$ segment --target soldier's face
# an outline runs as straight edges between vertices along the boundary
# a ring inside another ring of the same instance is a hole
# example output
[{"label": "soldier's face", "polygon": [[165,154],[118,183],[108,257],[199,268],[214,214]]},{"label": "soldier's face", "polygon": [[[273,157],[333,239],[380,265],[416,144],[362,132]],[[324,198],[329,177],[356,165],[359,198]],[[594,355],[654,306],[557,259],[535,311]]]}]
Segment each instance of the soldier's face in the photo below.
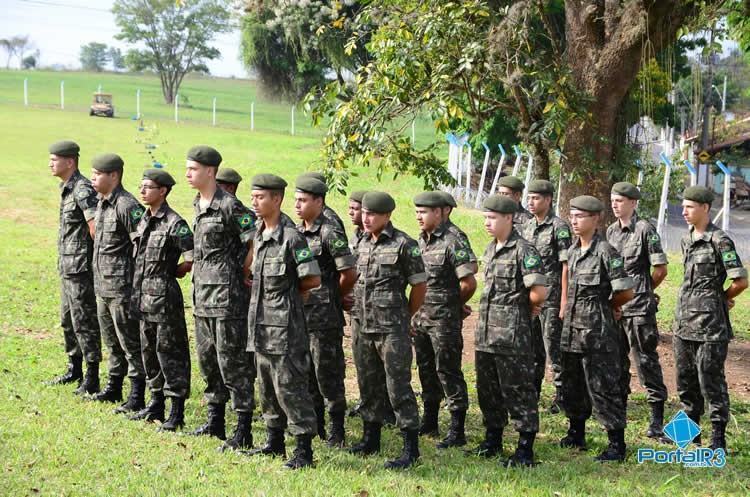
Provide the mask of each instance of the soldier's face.
[{"label": "soldier's face", "polygon": [[151,180],[143,179],[139,189],[141,201],[146,205],[151,206],[161,202],[166,194],[166,187],[161,187]]},{"label": "soldier's face", "polygon": [[349,202],[348,214],[353,225],[360,227],[362,226],[362,214],[361,203],[351,200]]},{"label": "soldier's face", "polygon": [[215,168],[205,166],[193,160],[186,160],[186,178],[191,187],[199,190],[208,186],[215,179]]},{"label": "soldier's face", "polygon": [[238,185],[230,183],[217,182],[217,184],[218,188],[222,189],[222,190],[232,194],[232,195],[236,195],[236,193]]},{"label": "soldier's face", "polygon": [[105,195],[109,194],[116,187],[119,182],[119,173],[113,172],[108,173],[99,171],[95,169],[92,169],[92,173],[91,180],[93,188],[99,193]]},{"label": "soldier's face", "polygon": [[710,205],[688,200],[683,200],[682,205],[682,216],[689,225],[700,225],[706,222],[709,217]]},{"label": "soldier's face", "polygon": [[378,234],[383,230],[390,219],[390,213],[385,214],[369,211],[365,209],[362,209],[362,214],[363,228],[366,233],[373,233]]},{"label": "soldier's face", "polygon": [[512,227],[513,214],[502,214],[490,211],[491,212],[484,212],[484,225],[486,232],[494,238],[496,238],[504,234],[509,232]]},{"label": "soldier's face", "polygon": [[522,193],[521,192],[517,192],[510,188],[502,186],[500,186],[498,190],[498,194],[512,198],[517,202],[520,202]]},{"label": "soldier's face", "polygon": [[277,192],[275,192],[268,190],[253,190],[251,196],[253,209],[257,216],[261,218],[268,218],[279,212],[283,196]]},{"label": "soldier's face", "polygon": [[301,192],[295,192],[295,202],[294,204],[296,213],[299,218],[306,221],[310,221],[316,218],[322,211],[323,200],[322,197],[316,197],[310,194]]},{"label": "soldier's face", "polygon": [[621,195],[615,194],[611,194],[611,207],[614,214],[618,219],[623,217],[630,218],[636,209],[637,201]]},{"label": "soldier's face", "polygon": [[528,210],[533,214],[546,214],[549,210],[551,206],[552,197],[548,195],[544,195],[537,193],[531,193],[527,196]]},{"label": "soldier's face", "polygon": [[66,157],[58,156],[54,154],[50,154],[49,159],[49,167],[51,172],[53,176],[60,177],[66,177],[75,166],[75,160],[70,157]]},{"label": "soldier's face", "polygon": [[416,215],[416,219],[422,231],[431,232],[435,230],[442,221],[442,208],[416,207],[415,211]]},{"label": "soldier's face", "polygon": [[598,224],[599,216],[586,211],[574,210],[576,209],[570,211],[570,220],[574,233],[578,236],[587,236],[593,234]]}]

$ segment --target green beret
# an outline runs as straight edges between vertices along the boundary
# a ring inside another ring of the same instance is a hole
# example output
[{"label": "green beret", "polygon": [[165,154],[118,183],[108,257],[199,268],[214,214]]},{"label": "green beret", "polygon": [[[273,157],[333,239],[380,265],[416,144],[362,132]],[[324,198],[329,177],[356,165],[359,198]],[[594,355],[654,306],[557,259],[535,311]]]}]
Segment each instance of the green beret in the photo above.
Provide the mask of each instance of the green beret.
[{"label": "green beret", "polygon": [[509,197],[498,194],[493,194],[483,201],[483,209],[486,211],[490,211],[502,214],[515,214],[518,210],[518,203]]},{"label": "green beret", "polygon": [[217,150],[209,146],[199,145],[191,148],[188,152],[187,159],[192,160],[206,166],[218,167],[222,161],[222,157]]},{"label": "green beret", "polygon": [[124,161],[119,155],[112,153],[107,153],[95,157],[92,162],[92,168],[100,172],[107,173],[119,171],[122,171],[124,166]]},{"label": "green beret", "polygon": [[455,199],[450,193],[443,191],[439,191],[436,193],[438,193],[443,197],[444,201],[444,206],[449,207],[455,208],[457,207],[457,203]]},{"label": "green beret", "polygon": [[554,185],[550,181],[541,179],[537,179],[530,182],[527,190],[529,194],[530,193],[534,193],[552,195],[554,194]]},{"label": "green beret", "polygon": [[446,204],[445,199],[439,192],[433,191],[428,192],[423,192],[419,194],[414,197],[414,205],[418,207],[444,207]]},{"label": "green beret", "polygon": [[233,184],[238,185],[242,180],[241,176],[236,170],[227,167],[223,167],[219,169],[215,179],[219,182]]},{"label": "green beret", "polygon": [[613,185],[611,191],[612,194],[620,195],[628,198],[633,200],[637,200],[641,199],[641,193],[637,187],[631,183],[627,182],[618,182]]},{"label": "green beret", "polygon": [[387,193],[378,191],[370,191],[365,194],[362,200],[362,207],[369,211],[379,213],[389,213],[395,210],[396,204],[392,196]]},{"label": "green beret", "polygon": [[152,181],[158,184],[159,186],[168,187],[175,185],[175,181],[171,175],[166,171],[159,169],[154,168],[144,171],[143,175],[143,179],[147,179]]},{"label": "green beret", "polygon": [[604,204],[600,200],[595,197],[587,195],[583,195],[574,198],[570,202],[570,209],[574,209],[594,213],[598,213],[604,210]]},{"label": "green beret", "polygon": [[326,183],[326,179],[324,175],[320,172],[310,171],[311,172],[306,172],[301,174],[300,177],[306,177],[313,178],[321,182]]},{"label": "green beret", "polygon": [[78,157],[79,155],[80,148],[78,144],[72,141],[68,140],[64,140],[53,143],[49,147],[49,153],[55,155],[62,157]]},{"label": "green beret", "polygon": [[258,174],[253,177],[251,181],[252,189],[255,190],[273,190],[282,191],[287,187],[287,182],[282,178],[273,174]]},{"label": "green beret", "polygon": [[367,192],[367,191],[363,190],[359,190],[357,191],[353,191],[349,196],[349,200],[351,200],[357,202],[361,204],[362,203],[362,199]]},{"label": "green beret", "polygon": [[709,189],[705,187],[701,186],[693,186],[686,188],[683,194],[683,199],[708,204],[712,204],[714,197],[714,193]]},{"label": "green beret", "polygon": [[328,189],[325,183],[309,175],[302,175],[297,178],[295,185],[296,191],[310,194],[318,196],[323,196],[327,193]]},{"label": "green beret", "polygon": [[524,183],[518,178],[514,176],[505,176],[500,178],[498,182],[498,186],[506,187],[511,189],[516,192],[523,192],[524,188]]}]

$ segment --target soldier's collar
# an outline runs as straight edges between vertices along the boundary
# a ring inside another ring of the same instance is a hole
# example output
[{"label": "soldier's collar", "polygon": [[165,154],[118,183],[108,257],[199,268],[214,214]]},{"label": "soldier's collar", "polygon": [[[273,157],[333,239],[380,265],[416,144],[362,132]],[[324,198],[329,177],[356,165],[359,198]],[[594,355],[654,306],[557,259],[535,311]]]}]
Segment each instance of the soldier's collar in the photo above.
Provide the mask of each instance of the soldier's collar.
[{"label": "soldier's collar", "polygon": [[82,176],[79,170],[77,168],[66,182],[61,182],[59,186],[64,192],[72,189],[78,180],[78,178]]},{"label": "soldier's collar", "polygon": [[440,223],[431,234],[424,231],[420,231],[420,237],[426,241],[430,241],[434,238],[439,238],[443,236],[447,229],[446,223]]},{"label": "soldier's collar", "polygon": [[508,237],[505,241],[501,246],[497,244],[497,239],[495,242],[495,253],[496,253],[503,249],[507,248],[511,248],[515,246],[520,235],[518,233],[513,227]]},{"label": "soldier's collar", "polygon": [[264,222],[261,222],[259,228],[263,242],[267,242],[272,239],[277,242],[281,239],[282,234],[283,230],[283,223],[280,217],[278,224],[274,229],[270,231],[266,229]]},{"label": "soldier's collar", "polygon": [[312,226],[308,229],[305,224],[304,219],[298,226],[301,230],[306,233],[315,233],[319,232],[322,226],[324,218],[323,212],[321,211],[320,215],[313,221]]},{"label": "soldier's collar", "polygon": [[109,195],[105,196],[101,196],[102,200],[104,200],[111,204],[115,203],[118,197],[124,190],[121,183],[120,182],[112,191]]},{"label": "soldier's collar", "polygon": [[[225,195],[230,195],[220,188],[217,187],[212,198],[210,203],[206,206],[205,210],[220,210],[220,202]],[[200,192],[198,192],[193,202],[194,206],[200,207],[200,201],[201,197]]]},{"label": "soldier's collar", "polygon": [[535,222],[537,227],[538,226],[550,224],[553,222],[554,214],[552,209],[550,208],[541,222],[539,222],[537,218],[534,214],[528,213],[531,215]]},{"label": "soldier's collar", "polygon": [[638,214],[634,212],[632,216],[628,225],[624,226],[622,224],[619,219],[616,222],[618,227],[621,231],[628,230],[633,233],[635,230],[636,225],[639,219],[637,215]]},{"label": "soldier's collar", "polygon": [[392,222],[388,221],[386,225],[381,232],[379,236],[379,239],[384,235],[388,237],[389,238],[393,238],[393,232],[394,228]]},{"label": "soldier's collar", "polygon": [[151,213],[150,209],[146,208],[146,214],[147,216],[151,216],[157,218],[163,218],[165,215],[168,208],[168,204],[166,200],[161,204],[161,205],[155,214],[151,215],[150,213]]},{"label": "soldier's collar", "polygon": [[701,235],[696,237],[695,228],[692,224],[689,228],[690,238],[692,242],[701,241],[710,241],[711,237],[711,233],[716,229],[716,226],[710,221],[705,230]]}]

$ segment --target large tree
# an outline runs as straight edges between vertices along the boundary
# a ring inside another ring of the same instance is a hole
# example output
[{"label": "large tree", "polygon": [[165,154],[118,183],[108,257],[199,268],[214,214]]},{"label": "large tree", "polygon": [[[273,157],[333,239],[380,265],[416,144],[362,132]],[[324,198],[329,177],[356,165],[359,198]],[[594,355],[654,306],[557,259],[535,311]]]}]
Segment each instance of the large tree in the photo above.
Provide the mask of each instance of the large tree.
[{"label": "large tree", "polygon": [[97,42],[92,42],[81,46],[79,59],[81,63],[83,70],[99,72],[103,71],[109,59],[108,48],[106,44]]},{"label": "large tree", "polygon": [[136,48],[129,50],[127,56],[130,66],[153,70],[160,76],[163,95],[166,103],[172,103],[185,75],[193,71],[207,72],[206,62],[220,57],[220,51],[210,45],[217,34],[230,31],[232,27],[229,0],[116,0],[112,9],[120,32],[115,38],[134,44]]}]

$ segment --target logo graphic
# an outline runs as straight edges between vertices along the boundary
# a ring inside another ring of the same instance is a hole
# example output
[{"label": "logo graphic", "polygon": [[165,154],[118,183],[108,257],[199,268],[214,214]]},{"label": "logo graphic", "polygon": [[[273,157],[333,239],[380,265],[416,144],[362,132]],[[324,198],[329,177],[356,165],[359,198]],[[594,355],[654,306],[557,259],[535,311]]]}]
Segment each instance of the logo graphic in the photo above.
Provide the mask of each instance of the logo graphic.
[{"label": "logo graphic", "polygon": [[541,261],[539,257],[535,255],[531,254],[533,255],[529,255],[525,256],[524,260],[524,264],[525,268],[530,269],[534,268],[539,265]]},{"label": "logo graphic", "polygon": [[624,262],[623,259],[618,257],[619,258],[614,258],[610,260],[611,266],[614,269],[622,267]]},{"label": "logo graphic", "polygon": [[306,261],[312,259],[312,252],[308,249],[306,249],[302,248],[304,249],[299,249],[295,251],[295,258],[298,264]]},{"label": "logo graphic", "polygon": [[688,417],[684,411],[680,411],[664,428],[665,435],[677,445],[680,449],[684,449],[695,437],[701,433],[700,426]]},{"label": "logo graphic", "polygon": [[637,454],[637,460],[639,464],[650,462],[661,464],[681,464],[685,467],[720,468],[726,466],[726,454],[723,448],[715,449],[703,447],[698,447],[691,450],[687,449],[690,444],[701,431],[700,426],[688,417],[686,413],[681,410],[676,414],[664,428],[664,435],[677,445],[677,449],[668,451],[648,448],[639,448]]}]

